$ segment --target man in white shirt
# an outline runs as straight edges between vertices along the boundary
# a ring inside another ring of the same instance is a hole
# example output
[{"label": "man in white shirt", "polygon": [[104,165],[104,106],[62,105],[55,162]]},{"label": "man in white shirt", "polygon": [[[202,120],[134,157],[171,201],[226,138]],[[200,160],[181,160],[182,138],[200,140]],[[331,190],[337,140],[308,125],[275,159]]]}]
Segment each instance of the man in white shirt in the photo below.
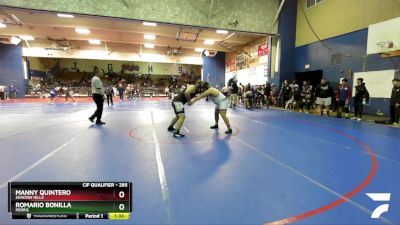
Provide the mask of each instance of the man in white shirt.
[{"label": "man in white shirt", "polygon": [[92,97],[97,107],[96,111],[94,113],[89,119],[91,122],[94,122],[94,119],[97,118],[96,121],[96,125],[102,125],[106,124],[102,121],[101,120],[103,109],[103,105],[105,97],[104,96],[104,89],[103,84],[100,78],[96,75],[95,74],[92,78],[91,83]]}]

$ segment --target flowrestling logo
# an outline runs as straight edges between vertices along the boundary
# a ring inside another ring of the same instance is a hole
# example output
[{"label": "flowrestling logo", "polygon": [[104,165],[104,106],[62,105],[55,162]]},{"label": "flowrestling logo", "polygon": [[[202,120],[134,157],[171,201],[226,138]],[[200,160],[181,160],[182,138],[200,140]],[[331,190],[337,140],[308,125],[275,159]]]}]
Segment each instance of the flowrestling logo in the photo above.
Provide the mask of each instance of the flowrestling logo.
[{"label": "flowrestling logo", "polygon": [[[391,193],[366,193],[366,195],[374,201],[379,202],[389,202],[390,200]],[[384,213],[389,211],[389,204],[387,203],[385,204],[379,205],[372,213],[371,218],[376,219],[380,218],[380,216]]]}]

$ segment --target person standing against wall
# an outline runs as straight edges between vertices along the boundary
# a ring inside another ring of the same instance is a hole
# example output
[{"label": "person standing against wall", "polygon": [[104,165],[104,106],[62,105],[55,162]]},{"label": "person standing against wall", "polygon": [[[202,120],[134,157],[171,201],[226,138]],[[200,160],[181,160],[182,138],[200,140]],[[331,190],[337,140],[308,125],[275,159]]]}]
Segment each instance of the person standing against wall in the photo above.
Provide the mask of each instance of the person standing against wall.
[{"label": "person standing against wall", "polygon": [[393,125],[397,125],[399,124],[400,110],[400,79],[396,79],[393,79],[392,84],[393,82],[393,87],[391,96],[390,107],[390,121]]},{"label": "person standing against wall", "polygon": [[271,84],[268,82],[267,81],[264,88],[265,102],[266,108],[268,109],[270,104],[271,94]]},{"label": "person standing against wall", "polygon": [[354,109],[355,117],[351,118],[354,120],[361,121],[362,116],[363,112],[363,105],[367,103],[369,100],[369,93],[366,87],[365,88],[365,83],[363,82],[363,78],[358,78],[356,82],[357,82],[355,88],[354,105]]},{"label": "person standing against wall", "polygon": [[285,80],[282,84],[281,90],[279,96],[280,99],[282,99],[282,101],[280,105],[284,108],[281,110],[285,110],[287,103],[290,99],[291,96],[290,95],[292,90],[289,84],[288,80]]},{"label": "person standing against wall", "polygon": [[100,78],[95,74],[92,78],[91,83],[92,97],[96,105],[96,110],[92,116],[88,119],[92,122],[94,122],[95,117],[96,119],[96,125],[103,125],[106,123],[102,121],[101,121],[103,109],[104,99],[105,101],[105,96],[103,84]]},{"label": "person standing against wall", "polygon": [[348,118],[348,108],[349,102],[351,98],[352,94],[351,93],[351,89],[348,84],[348,80],[344,78],[338,88],[336,96],[336,100],[338,105],[337,112],[337,118],[342,118],[342,112],[345,111],[345,117]]},{"label": "person standing against wall", "polygon": [[316,99],[317,97],[316,103],[320,108],[320,115],[323,116],[324,110],[325,109],[327,113],[328,118],[329,116],[329,108],[331,104],[332,100],[333,91],[331,87],[325,79],[321,79],[321,83],[317,86],[315,93]]}]

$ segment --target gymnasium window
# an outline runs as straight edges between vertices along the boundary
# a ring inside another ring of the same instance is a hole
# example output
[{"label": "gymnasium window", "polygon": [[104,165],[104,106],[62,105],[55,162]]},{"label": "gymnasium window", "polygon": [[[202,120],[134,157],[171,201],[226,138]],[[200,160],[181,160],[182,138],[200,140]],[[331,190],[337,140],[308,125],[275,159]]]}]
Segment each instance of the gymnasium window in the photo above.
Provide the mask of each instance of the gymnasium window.
[{"label": "gymnasium window", "polygon": [[307,0],[307,8],[309,8],[318,4],[324,1],[325,0]]}]

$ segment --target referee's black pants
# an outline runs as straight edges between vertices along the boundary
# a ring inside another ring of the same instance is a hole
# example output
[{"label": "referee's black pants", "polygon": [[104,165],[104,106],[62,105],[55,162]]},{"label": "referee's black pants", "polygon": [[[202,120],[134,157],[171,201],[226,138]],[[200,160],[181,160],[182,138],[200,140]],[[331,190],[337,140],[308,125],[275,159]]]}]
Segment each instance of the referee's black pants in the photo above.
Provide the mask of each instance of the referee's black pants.
[{"label": "referee's black pants", "polygon": [[96,118],[96,122],[100,122],[101,120],[103,110],[103,106],[104,102],[103,95],[101,95],[96,93],[92,95],[92,97],[97,107],[97,108],[93,115],[90,117],[92,120]]}]

